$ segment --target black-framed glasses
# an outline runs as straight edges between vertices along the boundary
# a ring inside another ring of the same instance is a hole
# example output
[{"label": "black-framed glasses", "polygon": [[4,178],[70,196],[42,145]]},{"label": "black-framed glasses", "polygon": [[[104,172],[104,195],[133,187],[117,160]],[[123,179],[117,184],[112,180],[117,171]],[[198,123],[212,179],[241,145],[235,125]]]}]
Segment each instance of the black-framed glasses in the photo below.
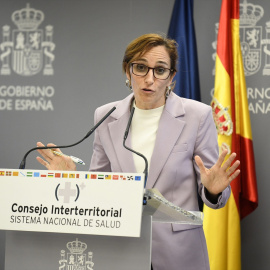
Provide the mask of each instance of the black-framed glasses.
[{"label": "black-framed glasses", "polygon": [[147,65],[140,63],[131,63],[131,65],[132,73],[137,76],[146,76],[151,68],[152,71],[153,69],[153,75],[156,79],[165,80],[169,78],[170,74],[174,71],[173,69],[165,68],[161,66],[153,67],[155,68],[148,67]]}]

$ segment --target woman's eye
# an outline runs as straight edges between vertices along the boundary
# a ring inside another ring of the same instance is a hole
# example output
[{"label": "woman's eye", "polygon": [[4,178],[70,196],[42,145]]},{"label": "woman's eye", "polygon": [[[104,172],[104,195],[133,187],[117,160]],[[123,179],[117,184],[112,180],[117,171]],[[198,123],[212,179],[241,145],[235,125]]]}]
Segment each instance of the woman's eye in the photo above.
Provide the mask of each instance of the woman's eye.
[{"label": "woman's eye", "polygon": [[137,64],[137,69],[141,71],[144,71],[146,68],[146,66],[142,64]]},{"label": "woman's eye", "polygon": [[155,67],[155,72],[158,74],[163,74],[165,72],[165,68],[161,67],[157,67],[156,69]]}]

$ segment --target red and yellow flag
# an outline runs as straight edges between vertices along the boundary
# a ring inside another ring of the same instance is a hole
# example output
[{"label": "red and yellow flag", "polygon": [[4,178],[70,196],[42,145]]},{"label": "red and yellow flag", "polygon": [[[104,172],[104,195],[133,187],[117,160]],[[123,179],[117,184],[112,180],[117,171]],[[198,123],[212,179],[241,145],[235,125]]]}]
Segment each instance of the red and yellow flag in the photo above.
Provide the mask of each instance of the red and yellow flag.
[{"label": "red and yellow flag", "polygon": [[211,270],[237,270],[241,269],[241,241],[240,220],[252,212],[258,205],[258,199],[254,158],[251,127],[249,113],[244,71],[243,67],[239,34],[239,0],[222,0],[217,45],[215,88],[214,95],[211,104],[218,134],[218,140],[220,151],[224,148],[228,149],[229,153],[236,152],[237,156],[241,163],[240,166],[241,173],[231,184],[232,192],[228,202],[225,207],[219,210],[214,210],[204,206],[205,217],[204,222],[204,228],[208,249]]}]

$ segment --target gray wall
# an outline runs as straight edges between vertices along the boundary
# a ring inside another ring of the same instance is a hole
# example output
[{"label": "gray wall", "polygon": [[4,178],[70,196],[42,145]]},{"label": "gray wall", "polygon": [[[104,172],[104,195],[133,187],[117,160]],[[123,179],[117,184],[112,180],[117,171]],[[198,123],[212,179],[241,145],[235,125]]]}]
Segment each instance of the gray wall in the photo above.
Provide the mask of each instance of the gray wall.
[{"label": "gray wall", "polygon": [[[81,138],[89,131],[93,124],[93,115],[96,107],[108,102],[124,98],[129,92],[125,85],[125,78],[121,70],[121,64],[123,53],[127,44],[134,38],[144,33],[153,32],[167,33],[174,0],[60,0],[34,0],[29,2],[31,7],[42,11],[45,16],[44,20],[38,28],[44,31],[47,25],[53,25],[53,32],[52,43],[56,46],[52,53],[55,58],[52,64],[54,75],[43,75],[43,68],[38,74],[30,76],[20,76],[11,68],[11,75],[0,75],[0,87],[29,86],[51,87],[55,90],[53,96],[46,97],[41,101],[52,104],[53,110],[21,110],[15,107],[16,102],[20,103],[24,100],[29,100],[33,103],[40,101],[41,96],[34,97],[22,96],[0,96],[6,104],[9,98],[11,105],[10,110],[0,109],[0,168],[18,168],[20,161],[27,150],[35,146],[36,142],[40,140],[45,143],[67,144],[75,142]],[[264,233],[269,223],[270,215],[267,211],[269,200],[267,193],[270,184],[268,180],[269,170],[265,160],[269,151],[269,145],[267,141],[270,129],[268,113],[257,113],[252,112],[251,116],[259,195],[259,208],[253,213],[242,221],[242,257],[243,269],[268,269],[268,254],[267,245],[270,240],[270,236]],[[214,62],[212,58],[214,51],[212,44],[216,40],[215,25],[219,19],[221,0],[194,0],[194,7],[195,25],[197,37],[202,101],[209,104],[211,99],[210,92],[214,85],[214,77],[212,73]],[[1,7],[0,24],[1,30],[4,25],[9,25],[11,33],[10,38],[13,42],[12,31],[17,29],[11,19],[11,15],[14,11],[26,7],[27,2],[16,0],[0,0]],[[266,56],[262,54],[262,67],[256,74],[247,77],[247,87],[260,89],[269,87],[269,76],[262,75],[263,64]],[[81,158],[89,165],[92,149],[92,137],[78,146],[64,152]],[[264,15],[258,25],[262,26],[263,39],[266,35],[265,23],[270,20],[270,5],[268,0],[252,1],[264,7]],[[43,168],[35,161],[36,153],[31,153],[27,161],[26,168],[33,169],[39,169]],[[249,101],[258,104],[263,103],[268,104],[267,96],[256,99],[253,94]],[[77,169],[83,170],[88,169],[88,165]],[[4,42],[1,33],[0,44]]]}]

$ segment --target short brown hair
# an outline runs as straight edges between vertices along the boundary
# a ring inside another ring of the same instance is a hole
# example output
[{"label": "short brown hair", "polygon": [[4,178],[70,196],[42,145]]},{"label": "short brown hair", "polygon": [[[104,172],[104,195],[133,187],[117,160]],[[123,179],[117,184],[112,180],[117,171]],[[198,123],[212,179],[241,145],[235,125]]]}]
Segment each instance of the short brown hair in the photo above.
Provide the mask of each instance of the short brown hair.
[{"label": "short brown hair", "polygon": [[176,68],[178,57],[177,48],[177,44],[175,40],[169,39],[161,35],[157,34],[149,33],[151,34],[145,34],[139,37],[134,40],[127,46],[123,60],[122,66],[123,72],[125,72],[129,69],[132,62],[150,50],[154,47],[159,46],[164,46],[166,49],[169,55],[171,63],[171,67],[170,68],[177,72]]}]

